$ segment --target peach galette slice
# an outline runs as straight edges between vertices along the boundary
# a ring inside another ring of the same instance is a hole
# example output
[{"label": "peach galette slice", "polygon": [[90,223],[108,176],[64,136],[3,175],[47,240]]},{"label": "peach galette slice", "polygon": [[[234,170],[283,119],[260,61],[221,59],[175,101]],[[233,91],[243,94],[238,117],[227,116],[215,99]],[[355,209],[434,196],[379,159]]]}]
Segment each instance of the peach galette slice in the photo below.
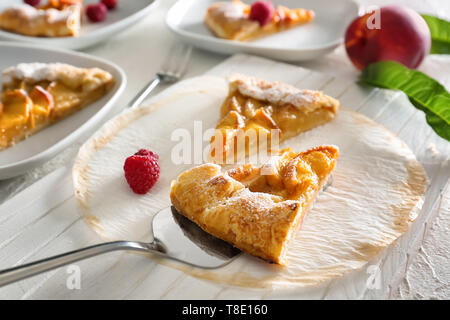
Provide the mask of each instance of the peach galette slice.
[{"label": "peach galette slice", "polygon": [[247,253],[283,265],[287,263],[285,257],[289,241],[298,230],[305,214],[310,208],[335,166],[339,153],[336,146],[319,146],[297,154],[287,149],[261,166],[246,164],[224,172],[219,165],[210,163],[197,166],[182,173],[172,183],[170,195],[173,206],[183,215],[212,235],[230,243]]},{"label": "peach galette slice", "polygon": [[212,31],[215,36],[230,40],[245,41],[252,40],[283,31],[312,21],[314,17],[314,11],[300,8],[288,8],[284,6],[279,6],[275,8],[271,2],[267,1],[258,1],[251,6],[239,0],[233,0],[214,3],[208,8],[204,18],[206,26]]},{"label": "peach galette slice", "polygon": [[272,144],[280,142],[323,124],[335,118],[339,108],[339,101],[319,91],[298,89],[290,85],[279,82],[270,82],[257,78],[236,74],[229,77],[229,92],[220,109],[220,118],[210,144],[211,150],[210,154],[212,162],[219,163],[235,163],[244,150],[246,156],[252,153],[254,146],[259,151],[278,147]]},{"label": "peach galette slice", "polygon": [[64,118],[103,97],[114,85],[114,78],[110,73],[98,68],[87,69],[59,63],[23,63],[5,70],[2,74],[2,86],[0,108],[0,150],[6,148],[53,123]]},{"label": "peach galette slice", "polygon": [[25,4],[21,4],[12,6],[0,13],[0,28],[12,32],[28,36],[45,37],[56,37],[75,36],[79,35],[80,27],[82,4],[82,0],[50,0],[44,5],[35,7]]}]

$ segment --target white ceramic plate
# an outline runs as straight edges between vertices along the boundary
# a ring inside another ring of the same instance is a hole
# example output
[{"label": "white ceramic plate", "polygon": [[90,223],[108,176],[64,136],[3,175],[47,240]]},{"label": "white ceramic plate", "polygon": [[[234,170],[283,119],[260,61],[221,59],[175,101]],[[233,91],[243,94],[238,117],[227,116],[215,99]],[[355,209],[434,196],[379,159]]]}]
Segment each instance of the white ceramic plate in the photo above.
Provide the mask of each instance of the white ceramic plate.
[{"label": "white ceramic plate", "polygon": [[22,62],[61,62],[80,67],[99,67],[111,73],[116,81],[114,88],[104,97],[93,104],[57,123],[35,134],[11,147],[0,152],[0,179],[10,178],[19,175],[51,158],[75,141],[82,133],[96,125],[109,111],[126,86],[126,77],[121,68],[107,61],[84,54],[66,51],[47,49],[29,45],[5,43],[0,42],[1,57],[0,62],[0,71]]},{"label": "white ceramic plate", "polygon": [[[288,61],[298,61],[314,59],[330,52],[341,43],[347,26],[358,14],[358,5],[352,0],[274,0],[274,5],[284,5],[290,7],[301,7],[314,10],[316,15],[313,22],[251,42],[242,42],[226,40],[217,38],[205,27],[203,20],[206,10],[210,5],[219,0],[179,0],[169,11],[166,18],[166,22],[170,29],[182,40],[200,48],[220,53],[232,54],[237,53],[249,53],[276,59]],[[250,4],[250,0],[246,0]]]},{"label": "white ceramic plate", "polygon": [[[58,48],[75,49],[80,49],[85,48],[106,40],[135,23],[146,15],[157,6],[160,0],[134,0],[130,1],[121,1],[116,9],[108,12],[107,18],[104,22],[98,23],[92,23],[88,21],[87,17],[83,14],[81,33],[78,37],[70,37],[50,38],[25,36],[1,30],[0,31],[0,40],[19,41],[33,43],[46,46],[50,46]],[[23,0],[0,0],[0,11],[14,4],[22,4]],[[97,3],[99,0],[85,0],[83,4]]]}]

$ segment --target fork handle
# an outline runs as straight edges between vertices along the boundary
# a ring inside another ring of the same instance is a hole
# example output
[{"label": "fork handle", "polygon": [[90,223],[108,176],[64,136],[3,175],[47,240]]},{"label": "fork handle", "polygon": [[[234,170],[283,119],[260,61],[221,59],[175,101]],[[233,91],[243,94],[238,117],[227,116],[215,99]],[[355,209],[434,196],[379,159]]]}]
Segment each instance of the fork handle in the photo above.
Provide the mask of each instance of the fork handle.
[{"label": "fork handle", "polygon": [[161,80],[161,77],[157,74],[154,79],[153,79],[143,88],[141,90],[130,102],[127,107],[128,108],[134,108],[140,105],[156,87],[160,84]]},{"label": "fork handle", "polygon": [[158,253],[160,249],[157,243],[147,243],[127,241],[115,241],[95,245],[72,251],[19,266],[0,271],[0,287],[47,271],[81,260],[109,252],[121,250],[127,250],[145,252],[154,251]]}]

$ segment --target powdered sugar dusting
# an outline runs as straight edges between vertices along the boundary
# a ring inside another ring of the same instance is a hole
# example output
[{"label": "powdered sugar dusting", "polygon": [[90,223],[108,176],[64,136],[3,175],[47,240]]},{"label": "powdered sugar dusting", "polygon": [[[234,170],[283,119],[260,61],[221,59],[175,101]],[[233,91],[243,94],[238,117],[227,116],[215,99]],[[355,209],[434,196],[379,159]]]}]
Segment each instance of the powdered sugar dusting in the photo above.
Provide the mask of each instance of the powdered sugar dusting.
[{"label": "powdered sugar dusting", "polygon": [[238,20],[243,18],[247,18],[247,16],[244,11],[244,7],[241,5],[237,3],[229,2],[220,2],[216,4],[216,11],[225,17],[230,20]]},{"label": "powdered sugar dusting", "polygon": [[315,94],[317,92],[310,90],[301,90],[291,86],[278,82],[266,82],[255,78],[238,75],[234,75],[229,78],[231,82],[237,81],[239,92],[244,95],[255,99],[267,101],[277,104],[290,104],[298,108],[309,108],[314,109],[313,103],[316,99]]},{"label": "powdered sugar dusting", "polygon": [[40,10],[34,7],[27,4],[16,4],[7,9],[8,10],[20,12],[21,14],[26,16],[30,18],[34,18],[39,16],[40,15],[44,14],[45,16],[45,12],[44,10]]},{"label": "powdered sugar dusting", "polygon": [[2,74],[4,84],[5,83],[9,83],[16,79],[19,80],[24,80],[29,79],[37,82],[44,80],[54,81],[58,79],[59,70],[68,67],[68,65],[60,63],[21,63],[15,66],[5,69]]}]

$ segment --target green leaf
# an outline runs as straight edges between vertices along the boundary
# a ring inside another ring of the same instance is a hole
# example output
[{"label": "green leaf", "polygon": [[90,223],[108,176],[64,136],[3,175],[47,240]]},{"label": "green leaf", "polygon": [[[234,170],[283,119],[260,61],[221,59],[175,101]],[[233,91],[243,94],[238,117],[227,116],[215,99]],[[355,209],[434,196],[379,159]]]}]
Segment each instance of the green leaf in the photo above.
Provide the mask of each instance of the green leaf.
[{"label": "green leaf", "polygon": [[450,54],[450,22],[430,15],[425,14],[421,14],[428,26],[430,30],[432,42],[431,47],[430,54]]},{"label": "green leaf", "polygon": [[450,94],[439,82],[419,71],[409,69],[401,64],[393,61],[381,61],[369,65],[361,72],[360,81],[378,87],[403,91],[415,107],[425,112],[427,122],[436,133],[448,141],[450,141]]},{"label": "green leaf", "polygon": [[438,135],[442,137],[448,141],[450,141],[450,128],[448,124],[442,119],[429,112],[428,112],[421,106],[415,102],[410,99],[410,100],[414,106],[415,106],[419,109],[425,112],[427,124],[428,123]]}]

